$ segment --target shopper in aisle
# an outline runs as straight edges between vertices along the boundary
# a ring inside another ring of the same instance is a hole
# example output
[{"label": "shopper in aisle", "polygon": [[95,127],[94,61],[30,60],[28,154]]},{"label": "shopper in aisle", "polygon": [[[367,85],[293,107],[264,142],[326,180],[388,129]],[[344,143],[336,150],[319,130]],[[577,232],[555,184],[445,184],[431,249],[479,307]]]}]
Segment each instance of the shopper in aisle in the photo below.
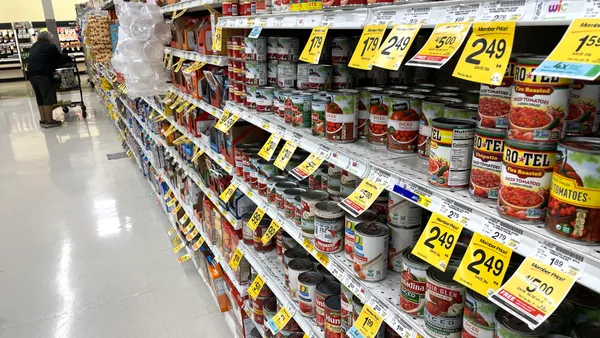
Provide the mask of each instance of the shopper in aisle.
[{"label": "shopper in aisle", "polygon": [[60,126],[62,122],[54,120],[52,113],[57,103],[57,99],[56,88],[53,81],[55,68],[60,64],[70,62],[71,58],[66,55],[61,53],[57,47],[53,42],[54,37],[50,32],[45,31],[38,34],[37,41],[30,49],[29,56],[28,78],[34,90],[40,116],[40,125],[47,128]]}]

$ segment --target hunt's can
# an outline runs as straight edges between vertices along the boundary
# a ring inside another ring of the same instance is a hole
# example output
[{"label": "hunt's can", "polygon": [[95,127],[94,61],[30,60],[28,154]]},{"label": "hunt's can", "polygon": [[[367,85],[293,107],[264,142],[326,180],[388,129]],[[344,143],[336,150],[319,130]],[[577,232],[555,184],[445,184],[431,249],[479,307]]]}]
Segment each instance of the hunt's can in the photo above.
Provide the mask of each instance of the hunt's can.
[{"label": "hunt's can", "polygon": [[331,90],[332,74],[332,65],[320,65],[322,64],[314,65],[310,64],[308,67],[308,88],[322,90]]},{"label": "hunt's can", "polygon": [[344,227],[344,218],[345,212],[339,207],[337,203],[329,201],[322,201],[315,204],[315,215],[314,224],[315,228],[314,235],[314,245],[316,250],[327,253],[333,253],[342,251]]},{"label": "hunt's can", "polygon": [[412,316],[421,317],[423,316],[423,312],[426,305],[425,293],[426,289],[426,280],[427,270],[430,266],[429,264],[411,253],[412,248],[407,248],[403,251],[402,258],[401,284],[400,295],[400,309]]},{"label": "hunt's can", "polygon": [[431,267],[427,270],[426,289],[426,296],[427,304],[424,311],[425,332],[433,337],[446,338],[459,338],[461,335],[464,303],[466,287],[454,280],[453,277],[456,272],[456,268],[450,266],[443,272],[435,267]]},{"label": "hunt's can", "polygon": [[422,113],[420,117],[419,135],[417,145],[418,155],[425,158],[429,157],[430,139],[432,131],[433,119],[445,116],[444,115],[444,108],[446,104],[461,103],[462,100],[454,98],[447,98],[428,96],[422,100]]},{"label": "hunt's can", "polygon": [[335,295],[328,297],[325,301],[325,330],[324,338],[343,338],[344,333],[342,332],[341,323],[341,310],[340,295]]},{"label": "hunt's can", "polygon": [[357,124],[358,91],[345,89],[347,90],[336,90],[327,92],[326,119],[327,140],[342,143],[354,142],[358,139]]},{"label": "hunt's can", "polygon": [[272,113],[273,109],[273,103],[274,87],[257,87],[255,96],[256,95],[255,99],[256,103],[256,109],[257,113]]},{"label": "hunt's can", "polygon": [[335,295],[340,295],[341,290],[340,287],[340,283],[336,281],[335,282],[329,281],[324,281],[318,285],[316,289],[316,322],[319,327],[324,327],[325,321],[325,300],[329,297]]},{"label": "hunt's can", "polygon": [[310,190],[305,192],[301,195],[301,199],[302,215],[301,226],[302,232],[304,237],[311,238],[315,237],[315,205],[322,201],[327,201],[329,198],[329,193],[325,191],[317,190]]},{"label": "hunt's can", "polygon": [[400,272],[403,270],[402,255],[405,250],[413,246],[417,241],[421,233],[421,226],[420,223],[412,226],[397,226],[392,224],[388,224],[390,230],[388,256],[388,269],[393,271]]},{"label": "hunt's can", "polygon": [[355,226],[355,235],[353,267],[356,276],[361,279],[367,281],[378,281],[384,279],[387,275],[388,247],[389,228],[384,224],[376,222],[364,222]]},{"label": "hunt's can", "polygon": [[572,91],[570,96],[568,114],[566,118],[566,133],[571,136],[580,135],[592,135],[596,116],[600,111],[600,83],[575,80]]},{"label": "hunt's can", "polygon": [[500,186],[500,177],[502,169],[502,156],[504,148],[504,142],[506,133],[506,129],[476,128],[474,136],[474,146],[469,187],[469,191],[476,200],[483,199],[490,199],[494,200],[498,198],[498,193]]},{"label": "hunt's can", "polygon": [[363,222],[371,222],[376,220],[378,216],[376,212],[372,210],[367,210],[357,217],[354,217],[348,213],[346,214],[345,223],[345,229],[344,254],[346,259],[353,262],[354,256],[355,226]]},{"label": "hunt's can", "polygon": [[468,338],[472,337],[477,338],[492,338],[495,326],[495,314],[498,309],[498,306],[490,301],[485,297],[470,289],[468,289],[466,293],[463,322],[462,338]]},{"label": "hunt's can", "polygon": [[[358,133],[359,137],[363,138],[367,137],[368,130],[367,123],[370,120],[371,104],[373,101],[373,97],[375,92],[381,91],[381,88],[377,87],[360,87],[360,88],[355,89],[359,91],[358,116]],[[385,105],[385,103],[380,100],[375,99],[376,105]]]},{"label": "hunt's can", "polygon": [[301,314],[306,317],[314,317],[316,314],[316,309],[317,287],[323,280],[323,276],[319,273],[314,271],[308,271],[299,275],[298,280],[298,303]]},{"label": "hunt's can", "polygon": [[387,149],[391,151],[400,152],[416,152],[420,125],[420,117],[422,113],[422,100],[425,96],[417,94],[409,94],[411,93],[400,96],[407,100],[408,104],[406,108],[401,104],[393,104],[388,110],[388,134]]}]

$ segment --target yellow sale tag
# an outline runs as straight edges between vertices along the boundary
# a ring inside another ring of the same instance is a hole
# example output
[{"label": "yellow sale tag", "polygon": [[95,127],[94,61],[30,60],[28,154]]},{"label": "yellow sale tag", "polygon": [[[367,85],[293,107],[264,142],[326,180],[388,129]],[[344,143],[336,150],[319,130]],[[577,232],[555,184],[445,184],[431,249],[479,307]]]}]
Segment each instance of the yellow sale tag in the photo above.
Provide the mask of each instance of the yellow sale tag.
[{"label": "yellow sale tag", "polygon": [[365,26],[359,41],[354,51],[349,63],[349,67],[367,70],[372,70],[374,57],[378,50],[383,36],[385,32],[387,25],[383,24],[381,25],[373,25]]},{"label": "yellow sale tag", "polygon": [[174,139],[173,144],[177,145],[184,142],[187,138],[187,136],[183,135],[181,136],[175,140]]},{"label": "yellow sale tag", "polygon": [[184,114],[184,118],[186,116],[197,108],[196,104],[192,104],[189,109],[188,108]]},{"label": "yellow sale tag", "polygon": [[173,239],[172,243],[175,247],[180,241],[180,238],[181,237],[177,236]]},{"label": "yellow sale tag", "polygon": [[176,64],[175,64],[173,69],[175,73],[176,72],[179,72],[183,64],[183,63],[185,60],[186,59],[182,58],[181,59],[180,58]]},{"label": "yellow sale tag", "polygon": [[155,113],[155,110],[152,110],[152,111],[148,118],[151,119],[152,119]]},{"label": "yellow sale tag", "polygon": [[190,259],[192,257],[188,254],[185,254],[185,255],[178,257],[178,262],[181,263],[182,263]]},{"label": "yellow sale tag", "polygon": [[497,290],[501,285],[509,263],[512,253],[512,249],[496,241],[478,233],[474,233],[466,252],[454,276],[454,280],[487,297]]},{"label": "yellow sale tag", "polygon": [[511,55],[516,23],[515,21],[508,21],[504,22],[476,22],[473,26],[473,31],[468,40],[455,69],[452,76],[462,79],[497,86],[501,84]]},{"label": "yellow sale tag", "polygon": [[193,243],[192,247],[194,251],[196,251],[201,247],[204,242],[204,238],[202,237],[201,237],[194,243]]},{"label": "yellow sale tag", "polygon": [[[216,128],[219,130],[224,133],[225,133],[237,122],[240,117],[238,115],[234,114],[229,114],[228,116],[221,125],[220,128]],[[222,116],[220,120],[223,119],[223,116]]]},{"label": "yellow sale tag", "polygon": [[461,46],[471,26],[471,22],[459,22],[455,23],[443,23],[437,24],[434,30],[425,44],[417,54],[412,59],[408,61],[407,65],[414,66],[437,68],[441,68],[454,54]]},{"label": "yellow sale tag", "polygon": [[292,170],[292,172],[298,179],[303,179],[309,176],[318,168],[319,168],[324,161],[324,159],[319,157],[316,153],[311,153],[302,163]]},{"label": "yellow sale tag", "polygon": [[250,218],[247,224],[248,227],[254,232],[256,228],[264,216],[265,210],[259,207],[258,206]]},{"label": "yellow sale tag", "polygon": [[320,252],[317,252],[316,255],[317,260],[324,266],[327,267],[329,264],[329,257],[326,255]]},{"label": "yellow sale tag", "polygon": [[229,118],[230,112],[229,110],[225,109],[218,120],[217,121],[215,125],[215,127],[217,130],[221,130],[223,123]]},{"label": "yellow sale tag", "polygon": [[198,229],[194,228],[194,230],[186,235],[186,239],[189,241],[190,241],[197,236],[199,232]]},{"label": "yellow sale tag", "polygon": [[187,10],[187,8],[183,8],[185,9],[182,9],[178,14],[176,10],[175,9],[172,13],[172,15],[171,19],[173,20],[182,16]]},{"label": "yellow sale tag", "polygon": [[176,246],[173,250],[174,253],[176,253],[180,251],[185,245],[185,243],[180,243],[180,244]]},{"label": "yellow sale tag", "polygon": [[174,205],[177,201],[175,198],[173,198],[167,202],[167,206],[169,206],[169,207]]},{"label": "yellow sale tag", "polygon": [[212,50],[215,51],[221,51],[222,47],[222,27],[217,26],[215,30],[215,34],[212,43]]},{"label": "yellow sale tag", "polygon": [[[372,338],[376,337],[378,331],[383,321],[383,318],[367,304],[365,304],[359,316],[354,323],[353,327],[348,331],[348,336],[353,337],[357,337]],[[360,335],[355,335],[357,330]]]},{"label": "yellow sale tag", "polygon": [[247,293],[251,296],[253,300],[256,300],[265,282],[265,281],[258,273],[256,277],[254,280],[248,288]]},{"label": "yellow sale tag", "polygon": [[171,97],[173,96],[174,92],[168,92],[166,96],[165,94],[165,97],[164,97],[162,102],[165,104],[171,100],[172,99]]},{"label": "yellow sale tag", "polygon": [[325,40],[329,27],[330,26],[317,26],[313,28],[310,36],[307,43],[304,48],[299,60],[314,64],[318,64],[323,46],[325,44]]},{"label": "yellow sale tag", "polygon": [[184,68],[183,73],[188,74],[196,70],[201,68],[200,64],[202,63],[199,61],[195,61],[194,63],[185,69]]},{"label": "yellow sale tag", "polygon": [[173,59],[174,55],[172,53],[170,54],[169,55],[169,56],[167,64],[167,69],[171,69],[172,67]]},{"label": "yellow sale tag", "polygon": [[273,334],[275,334],[284,327],[289,321],[292,317],[288,309],[284,305],[281,309],[273,318],[268,321],[268,325]]},{"label": "yellow sale tag", "polygon": [[286,142],[276,158],[274,162],[274,165],[281,170],[285,170],[286,167],[288,163],[295,151],[298,146],[294,143],[290,141],[286,141]]},{"label": "yellow sale tag", "polygon": [[260,156],[267,161],[270,161],[273,154],[275,150],[281,139],[282,138],[274,133],[273,132],[261,149],[260,150],[258,154]]},{"label": "yellow sale tag", "polygon": [[193,162],[195,162],[199,157],[203,155],[205,151],[203,149],[197,148],[196,147],[196,151],[193,156],[191,160]]},{"label": "yellow sale tag", "polygon": [[281,227],[281,226],[276,220],[272,220],[269,227],[262,237],[261,240],[263,244],[263,245],[270,241],[273,236],[278,232]]},{"label": "yellow sale tag", "polygon": [[186,214],[180,218],[179,221],[180,224],[184,224],[189,218],[187,214]]},{"label": "yellow sale tag", "polygon": [[180,113],[184,111],[183,110],[187,108],[191,103],[187,101],[186,100],[183,104],[176,109],[176,112]]},{"label": "yellow sale tag", "polygon": [[168,232],[168,234],[169,238],[174,232],[175,230],[176,229],[172,227]]},{"label": "yellow sale tag", "polygon": [[181,208],[181,204],[178,204],[172,212],[173,214],[177,214],[178,212]]},{"label": "yellow sale tag", "polygon": [[350,209],[359,215],[369,208],[381,193],[385,189],[386,185],[377,183],[366,177],[353,192],[346,198],[341,202],[346,207]]},{"label": "yellow sale tag", "polygon": [[439,269],[445,271],[448,265],[449,260],[463,227],[461,223],[452,220],[440,214],[434,212],[431,216],[427,225],[412,251],[412,253],[427,262]]},{"label": "yellow sale tag", "polygon": [[417,194],[417,195],[419,198],[418,202],[417,203],[422,206],[426,208],[427,208],[431,205],[432,201],[431,198],[430,198],[426,196]]},{"label": "yellow sale tag", "polygon": [[302,246],[310,253],[314,252],[314,245],[308,240],[310,239],[305,238],[303,241]]},{"label": "yellow sale tag", "polygon": [[183,229],[184,234],[187,234],[194,229],[195,226],[194,223],[191,222],[186,226],[183,224],[181,224],[181,226],[185,226]]},{"label": "yellow sale tag", "polygon": [[374,65],[378,67],[393,70],[398,70],[408,51],[414,40],[414,39],[421,27],[420,23],[415,24],[401,24],[394,26],[384,42],[381,46],[375,58]]},{"label": "yellow sale tag", "polygon": [[219,197],[222,201],[226,202],[230,201],[229,200],[236,190],[238,185],[235,181],[232,181],[228,187],[221,193]]},{"label": "yellow sale tag", "polygon": [[238,248],[236,248],[235,252],[234,252],[230,261],[229,260],[229,265],[233,270],[237,270],[243,256],[243,252]]}]

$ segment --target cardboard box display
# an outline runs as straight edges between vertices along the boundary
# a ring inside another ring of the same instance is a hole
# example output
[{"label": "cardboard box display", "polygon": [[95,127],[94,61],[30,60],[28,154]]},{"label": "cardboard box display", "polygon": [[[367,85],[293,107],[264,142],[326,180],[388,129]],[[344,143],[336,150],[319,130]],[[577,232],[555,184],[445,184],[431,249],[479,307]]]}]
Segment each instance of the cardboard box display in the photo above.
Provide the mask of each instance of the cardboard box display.
[{"label": "cardboard box display", "polygon": [[260,128],[244,121],[238,121],[225,133],[219,133],[220,138],[218,142],[219,153],[223,155],[224,159],[233,166],[235,166],[235,148],[237,144],[254,143],[264,143],[267,139],[267,132]]}]

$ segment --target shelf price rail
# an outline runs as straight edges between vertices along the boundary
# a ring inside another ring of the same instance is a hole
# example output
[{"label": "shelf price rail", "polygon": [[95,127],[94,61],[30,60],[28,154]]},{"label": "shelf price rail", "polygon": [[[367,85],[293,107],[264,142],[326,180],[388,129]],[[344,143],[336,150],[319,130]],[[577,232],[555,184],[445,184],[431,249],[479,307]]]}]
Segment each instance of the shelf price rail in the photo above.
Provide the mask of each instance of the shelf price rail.
[{"label": "shelf price rail", "polygon": [[186,59],[194,61],[206,62],[208,64],[219,66],[226,66],[228,62],[228,56],[212,55],[206,55],[191,51],[187,51],[173,48],[169,47],[165,47],[165,54],[172,54],[177,57]]}]

